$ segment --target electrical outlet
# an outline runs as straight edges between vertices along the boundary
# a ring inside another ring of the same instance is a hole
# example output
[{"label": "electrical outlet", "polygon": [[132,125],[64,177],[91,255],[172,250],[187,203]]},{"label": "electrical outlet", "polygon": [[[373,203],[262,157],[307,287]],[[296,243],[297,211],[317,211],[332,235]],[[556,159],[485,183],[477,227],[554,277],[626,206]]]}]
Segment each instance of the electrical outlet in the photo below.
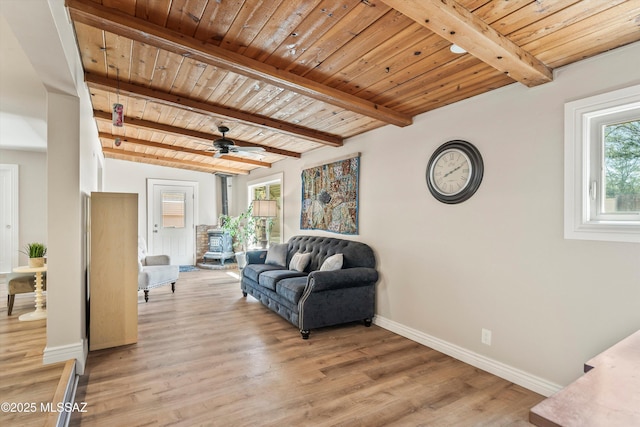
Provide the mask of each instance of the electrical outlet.
[{"label": "electrical outlet", "polygon": [[484,328],[482,329],[481,342],[486,345],[491,346],[492,336],[492,331]]}]

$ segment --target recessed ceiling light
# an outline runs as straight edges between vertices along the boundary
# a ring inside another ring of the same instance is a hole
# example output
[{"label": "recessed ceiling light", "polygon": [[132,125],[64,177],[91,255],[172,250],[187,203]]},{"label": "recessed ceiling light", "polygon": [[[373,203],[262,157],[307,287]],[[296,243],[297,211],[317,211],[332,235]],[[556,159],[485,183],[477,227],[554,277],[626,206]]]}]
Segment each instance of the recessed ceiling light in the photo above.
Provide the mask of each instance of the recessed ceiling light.
[{"label": "recessed ceiling light", "polygon": [[458,54],[462,54],[467,52],[466,50],[456,44],[452,44],[450,47],[450,51],[453,53]]}]

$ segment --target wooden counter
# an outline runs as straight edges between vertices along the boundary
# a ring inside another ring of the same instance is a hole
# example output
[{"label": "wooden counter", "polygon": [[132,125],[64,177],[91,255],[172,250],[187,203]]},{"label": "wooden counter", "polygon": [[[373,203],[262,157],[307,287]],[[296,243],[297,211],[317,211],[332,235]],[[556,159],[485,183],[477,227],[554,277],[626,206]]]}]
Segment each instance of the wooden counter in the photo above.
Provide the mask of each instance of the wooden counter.
[{"label": "wooden counter", "polygon": [[607,426],[640,426],[640,330],[587,362],[584,375],[557,393],[543,401],[531,409],[529,419],[531,423],[541,427],[554,426],[572,427]]}]

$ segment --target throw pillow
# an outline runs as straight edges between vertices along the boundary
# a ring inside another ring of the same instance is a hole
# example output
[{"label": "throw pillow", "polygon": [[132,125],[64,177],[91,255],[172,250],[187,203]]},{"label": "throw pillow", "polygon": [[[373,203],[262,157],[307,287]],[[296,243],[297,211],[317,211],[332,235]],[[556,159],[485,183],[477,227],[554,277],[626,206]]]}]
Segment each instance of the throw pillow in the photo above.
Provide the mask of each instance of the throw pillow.
[{"label": "throw pillow", "polygon": [[295,253],[292,258],[289,265],[289,269],[301,272],[303,272],[307,266],[309,262],[311,257],[311,253]]},{"label": "throw pillow", "polygon": [[329,257],[325,260],[320,268],[320,271],[329,271],[338,270],[342,268],[343,264],[343,254],[339,253],[340,254],[335,254]]},{"label": "throw pillow", "polygon": [[266,257],[265,264],[277,265],[278,266],[285,267],[286,265],[287,250],[288,246],[285,242],[284,244],[270,244]]}]

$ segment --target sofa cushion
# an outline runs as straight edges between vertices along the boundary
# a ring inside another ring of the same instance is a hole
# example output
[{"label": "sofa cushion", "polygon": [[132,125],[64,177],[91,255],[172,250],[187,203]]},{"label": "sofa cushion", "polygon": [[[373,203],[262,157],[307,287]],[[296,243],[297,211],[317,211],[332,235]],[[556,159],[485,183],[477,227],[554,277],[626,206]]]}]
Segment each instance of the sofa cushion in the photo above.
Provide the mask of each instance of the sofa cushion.
[{"label": "sofa cushion", "polygon": [[265,264],[269,264],[276,265],[282,267],[286,266],[287,249],[288,245],[285,243],[281,244],[270,244],[266,257]]},{"label": "sofa cushion", "polygon": [[[27,293],[34,292],[36,287],[35,280],[35,275],[32,273],[10,273],[6,276],[8,287],[8,295],[13,295],[21,293]],[[46,290],[46,272],[42,273],[43,286],[43,290]]]},{"label": "sofa cushion", "polygon": [[335,254],[325,259],[321,266],[319,270],[322,271],[328,271],[341,270],[343,263],[343,254],[339,253],[340,254]]},{"label": "sofa cushion", "polygon": [[306,274],[297,271],[291,270],[273,270],[271,271],[266,271],[260,274],[258,282],[261,286],[265,287],[274,291],[276,291],[276,286],[279,281],[287,278],[298,277],[304,277],[306,280]]},{"label": "sofa cushion", "polygon": [[293,303],[293,304],[297,304],[307,284],[308,278],[303,276],[304,277],[300,277],[288,278],[280,280],[276,285],[276,293],[280,295],[287,300]]},{"label": "sofa cushion", "polygon": [[138,276],[138,289],[141,290],[153,288],[165,284],[176,282],[179,276],[179,265],[156,265],[154,266],[144,266]]},{"label": "sofa cushion", "polygon": [[257,283],[259,278],[260,274],[266,271],[277,270],[282,270],[282,268],[274,265],[266,264],[248,264],[242,271],[242,275],[252,280]]},{"label": "sofa cushion", "polygon": [[309,263],[311,257],[311,253],[295,253],[292,258],[289,265],[289,269],[294,271],[303,272]]},{"label": "sofa cushion", "polygon": [[144,260],[144,266],[166,265],[170,265],[171,263],[170,256],[166,255],[147,255]]}]

